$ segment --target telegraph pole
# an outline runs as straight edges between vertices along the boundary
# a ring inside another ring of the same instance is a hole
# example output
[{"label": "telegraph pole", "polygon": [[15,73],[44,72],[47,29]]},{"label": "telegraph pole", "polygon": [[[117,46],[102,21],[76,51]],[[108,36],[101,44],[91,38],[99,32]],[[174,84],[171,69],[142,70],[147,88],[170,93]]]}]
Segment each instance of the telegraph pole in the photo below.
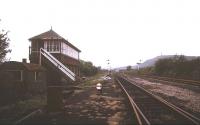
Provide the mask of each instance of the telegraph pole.
[{"label": "telegraph pole", "polygon": [[108,67],[108,76],[110,73],[110,60],[108,59],[106,60]]},{"label": "telegraph pole", "polygon": [[142,60],[140,59],[138,63],[137,62],[138,69],[138,73],[140,69],[140,65]]}]

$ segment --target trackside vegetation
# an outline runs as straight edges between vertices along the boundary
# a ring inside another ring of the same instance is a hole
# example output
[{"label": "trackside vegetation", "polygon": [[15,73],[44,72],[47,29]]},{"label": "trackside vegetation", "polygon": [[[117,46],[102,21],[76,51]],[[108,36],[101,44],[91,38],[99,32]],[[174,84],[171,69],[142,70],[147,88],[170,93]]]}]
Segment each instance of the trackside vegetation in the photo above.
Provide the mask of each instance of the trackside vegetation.
[{"label": "trackside vegetation", "polygon": [[179,78],[185,79],[200,80],[200,57],[197,57],[192,59],[188,59],[183,55],[176,55],[175,57],[169,58],[161,59],[156,62],[154,66],[150,67],[142,68],[138,71],[139,70],[133,70],[130,72],[128,73],[133,73],[151,75],[162,76],[166,77]]},{"label": "trackside vegetation", "polygon": [[80,71],[82,76],[93,76],[97,74],[98,72],[98,70],[99,72],[101,68],[99,67],[95,67],[92,62],[88,61],[86,61],[80,60]]},{"label": "trackside vegetation", "polygon": [[174,58],[164,59],[158,60],[155,65],[154,71],[156,75],[165,76],[181,78],[192,79],[196,80],[200,80],[200,58],[196,58],[191,60],[188,60],[184,57],[186,56],[180,55],[182,56],[175,56]]}]

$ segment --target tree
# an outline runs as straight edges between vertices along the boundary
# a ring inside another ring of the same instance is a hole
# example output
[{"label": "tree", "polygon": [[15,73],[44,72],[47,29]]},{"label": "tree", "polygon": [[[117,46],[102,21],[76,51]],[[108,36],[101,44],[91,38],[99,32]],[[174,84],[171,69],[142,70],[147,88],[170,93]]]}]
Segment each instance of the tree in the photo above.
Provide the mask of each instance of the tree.
[{"label": "tree", "polygon": [[177,55],[172,58],[162,59],[159,60],[155,63],[154,72],[156,75],[172,77],[188,79],[200,80],[200,58],[195,58],[191,60],[187,59],[184,55],[177,56]]},{"label": "tree", "polygon": [[98,72],[99,68],[94,66],[93,66],[92,62],[88,61],[88,62],[81,60],[80,63],[80,71],[83,76],[90,76],[94,75]]},{"label": "tree", "polygon": [[10,40],[7,35],[8,33],[8,31],[5,32],[3,29],[0,31],[0,63],[4,61],[5,61],[6,54],[12,51],[10,50],[12,49],[8,49],[9,45],[9,42]]},{"label": "tree", "polygon": [[171,72],[174,68],[173,69],[174,65],[173,60],[174,59],[168,58],[164,59],[159,59],[155,64],[155,73],[158,75],[165,75],[167,73]]},{"label": "tree", "polygon": [[127,71],[130,71],[132,67],[131,66],[127,66]]}]

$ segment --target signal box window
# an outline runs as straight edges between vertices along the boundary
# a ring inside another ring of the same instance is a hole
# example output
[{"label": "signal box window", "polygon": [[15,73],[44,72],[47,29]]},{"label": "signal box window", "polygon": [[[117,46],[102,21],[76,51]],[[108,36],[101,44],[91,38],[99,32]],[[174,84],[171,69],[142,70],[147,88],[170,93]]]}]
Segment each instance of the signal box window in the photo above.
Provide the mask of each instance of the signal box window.
[{"label": "signal box window", "polygon": [[49,52],[60,52],[60,45],[58,41],[49,41],[47,42],[46,43],[46,50]]}]

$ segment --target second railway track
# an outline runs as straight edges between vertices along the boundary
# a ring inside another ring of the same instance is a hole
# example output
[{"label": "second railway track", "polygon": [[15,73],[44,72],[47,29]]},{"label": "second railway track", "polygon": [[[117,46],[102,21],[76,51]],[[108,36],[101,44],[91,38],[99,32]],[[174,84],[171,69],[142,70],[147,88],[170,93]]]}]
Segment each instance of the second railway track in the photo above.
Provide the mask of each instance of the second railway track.
[{"label": "second railway track", "polygon": [[139,124],[144,125],[148,125],[153,124],[151,125],[158,124],[163,124],[172,125],[176,124],[185,125],[199,125],[200,119],[177,107],[156,96],[142,88],[138,86],[124,77],[118,76],[117,79],[118,82],[124,91],[127,95],[132,105],[137,118]]},{"label": "second railway track", "polygon": [[190,85],[192,85],[200,87],[200,81],[191,80],[181,79],[166,77],[154,76],[150,75],[152,76],[148,75],[139,75],[139,77],[146,79],[158,81],[162,82],[173,83],[175,82],[176,83]]}]

